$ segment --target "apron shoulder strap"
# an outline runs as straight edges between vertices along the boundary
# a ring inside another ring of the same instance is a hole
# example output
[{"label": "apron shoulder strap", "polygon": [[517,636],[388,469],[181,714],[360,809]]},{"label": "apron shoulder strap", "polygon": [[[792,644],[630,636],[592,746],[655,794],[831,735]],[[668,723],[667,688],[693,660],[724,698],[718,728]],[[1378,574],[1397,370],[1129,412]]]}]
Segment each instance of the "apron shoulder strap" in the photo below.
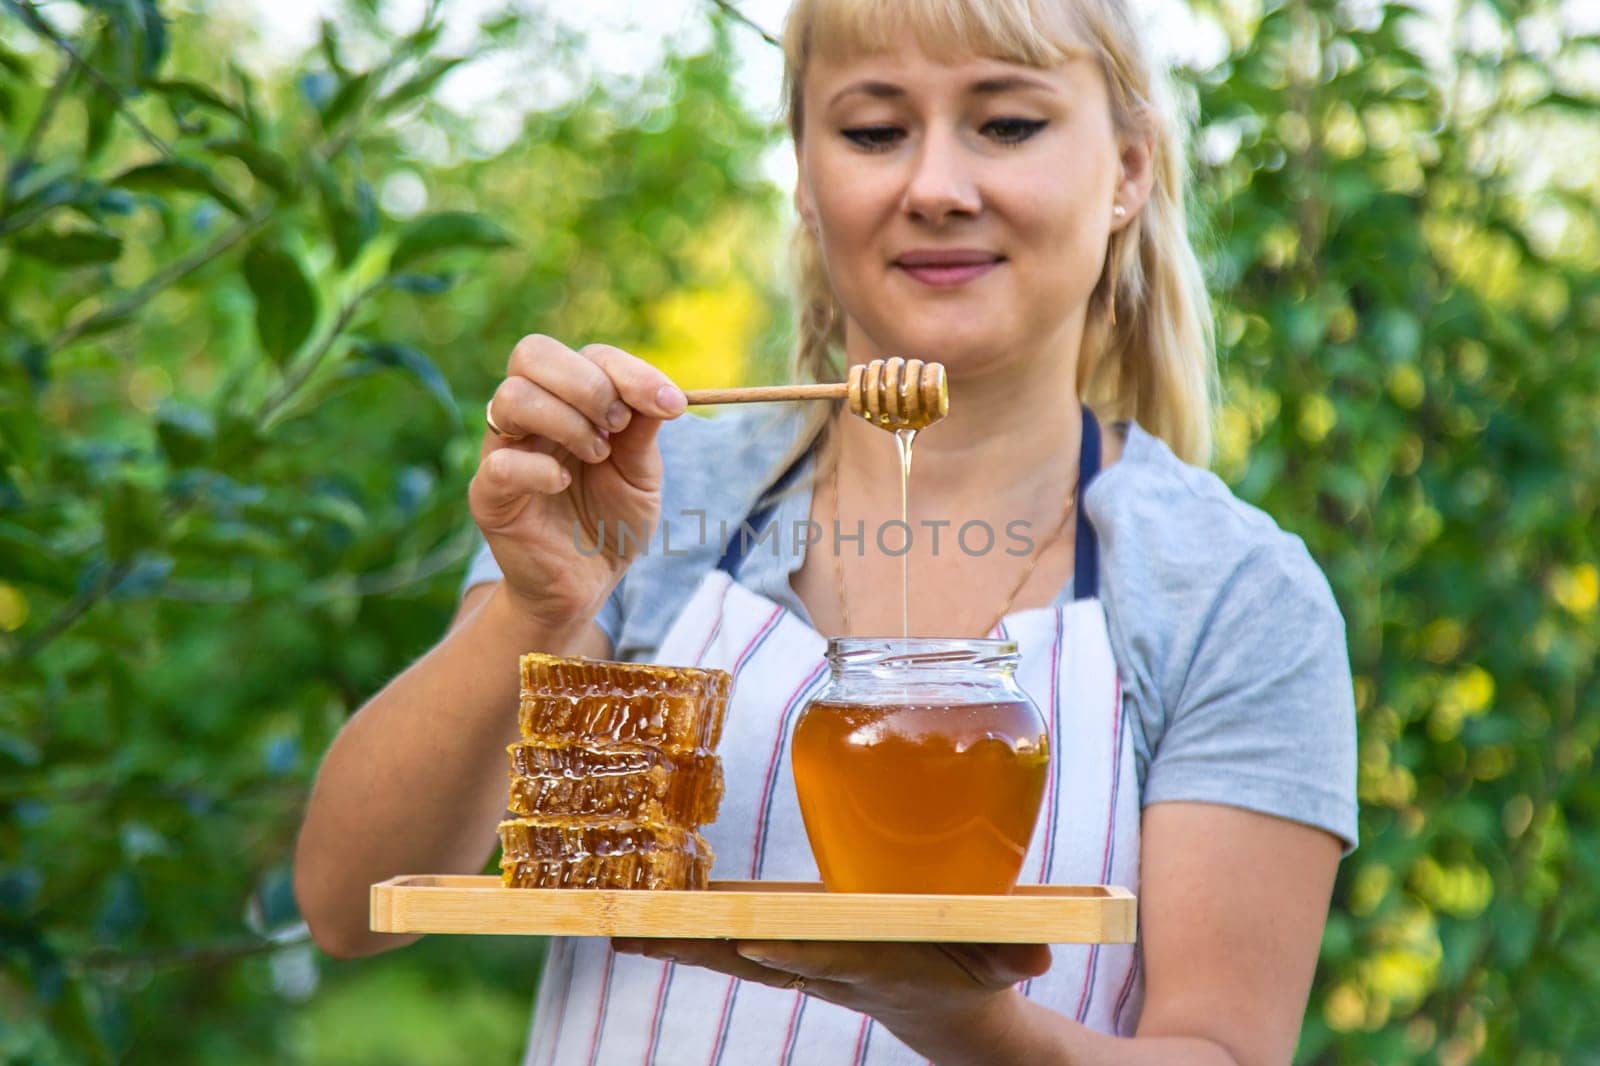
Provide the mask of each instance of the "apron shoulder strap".
[{"label": "apron shoulder strap", "polygon": [[809,451],[795,460],[761,495],[756,506],[746,515],[741,525],[733,530],[718,562],[716,568],[735,578],[747,551],[747,538],[743,531],[748,530],[752,536],[759,535],[776,508],[775,498],[783,493],[796,479],[804,467],[809,456]]},{"label": "apron shoulder strap", "polygon": [[1083,425],[1076,502],[1075,531],[1074,600],[1091,599],[1098,597],[1099,573],[1097,539],[1092,525],[1087,518],[1084,505],[1087,488],[1100,471],[1102,438],[1099,423],[1088,406],[1082,408]]}]

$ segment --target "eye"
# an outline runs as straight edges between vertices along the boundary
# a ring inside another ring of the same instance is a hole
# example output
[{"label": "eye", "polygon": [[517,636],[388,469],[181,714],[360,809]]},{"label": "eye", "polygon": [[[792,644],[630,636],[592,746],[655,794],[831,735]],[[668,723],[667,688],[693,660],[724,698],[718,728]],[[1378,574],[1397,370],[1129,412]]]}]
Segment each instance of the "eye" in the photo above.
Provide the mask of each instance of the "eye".
[{"label": "eye", "polygon": [[1047,125],[1047,121],[1006,117],[991,120],[982,127],[983,131],[991,136],[1002,144],[1013,145],[1022,143],[1032,137]]},{"label": "eye", "polygon": [[871,126],[850,128],[841,131],[843,136],[857,145],[870,151],[884,151],[892,148],[903,135],[903,130],[892,126]]}]

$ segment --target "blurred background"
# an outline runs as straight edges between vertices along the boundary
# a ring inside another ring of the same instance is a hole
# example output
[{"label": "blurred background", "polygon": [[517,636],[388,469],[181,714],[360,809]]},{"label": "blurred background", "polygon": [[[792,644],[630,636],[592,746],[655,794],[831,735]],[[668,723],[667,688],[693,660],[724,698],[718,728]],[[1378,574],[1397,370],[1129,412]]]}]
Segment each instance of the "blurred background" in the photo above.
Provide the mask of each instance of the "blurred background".
[{"label": "blurred background", "polygon": [[[778,50],[716,3],[348,2],[201,0],[3,0],[0,11],[0,1063],[514,1063],[543,951],[537,940],[439,937],[382,958],[336,963],[310,947],[289,892],[291,842],[318,758],[347,715],[442,634],[473,540],[465,504],[485,399],[524,332],[628,346],[691,387],[781,379],[788,340],[784,251],[792,168],[777,120]],[[1591,0],[1435,0],[1427,3],[1153,0],[1145,14],[1195,123],[1196,231],[1214,285],[1226,397],[1215,469],[1304,540],[1329,574],[1348,622],[1361,728],[1362,848],[1343,866],[1300,1052],[1306,1063],[1600,1063],[1600,680],[1600,275],[1600,7]],[[774,33],[786,4],[761,0],[744,11]]]}]

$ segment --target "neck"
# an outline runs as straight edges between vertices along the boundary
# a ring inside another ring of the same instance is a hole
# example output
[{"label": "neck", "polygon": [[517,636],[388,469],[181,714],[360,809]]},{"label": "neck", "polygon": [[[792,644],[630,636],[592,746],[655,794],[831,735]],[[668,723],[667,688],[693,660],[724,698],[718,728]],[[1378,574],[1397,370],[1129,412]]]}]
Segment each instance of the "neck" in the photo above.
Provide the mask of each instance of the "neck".
[{"label": "neck", "polygon": [[[913,483],[921,500],[940,508],[980,499],[1007,504],[1014,510],[1018,502],[1037,499],[1038,505],[1053,512],[1060,497],[1052,492],[1076,471],[1082,432],[1082,418],[1076,389],[1077,337],[1069,344],[1005,361],[947,368],[951,406],[946,418],[916,435]],[[899,456],[888,433],[846,412],[840,416],[839,437],[843,476],[858,481],[871,497],[899,499]],[[847,355],[851,365],[887,354],[870,351],[870,342],[857,330],[848,331]]]}]

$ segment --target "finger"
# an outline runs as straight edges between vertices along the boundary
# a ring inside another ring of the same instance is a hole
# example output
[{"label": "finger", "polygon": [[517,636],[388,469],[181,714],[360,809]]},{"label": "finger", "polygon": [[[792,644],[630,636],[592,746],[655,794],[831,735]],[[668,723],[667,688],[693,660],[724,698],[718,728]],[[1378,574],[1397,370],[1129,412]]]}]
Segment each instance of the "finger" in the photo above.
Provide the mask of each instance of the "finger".
[{"label": "finger", "polygon": [[636,411],[656,418],[671,419],[683,413],[687,404],[685,394],[667,375],[644,360],[613,346],[596,344],[587,346],[580,353],[604,371],[617,389],[623,401]]},{"label": "finger", "polygon": [[634,416],[624,431],[612,434],[609,440],[612,465],[620,476],[637,490],[645,492],[659,492],[662,479],[662,460],[656,441],[663,420],[655,417]]},{"label": "finger", "polygon": [[973,982],[983,988],[998,989],[1009,987],[1027,979],[1040,976],[1049,970],[1052,960],[1051,950],[1047,945],[1033,944],[1003,944],[989,945],[960,943],[935,945],[948,959],[966,973]]},{"label": "finger", "polygon": [[551,454],[521,450],[515,447],[502,447],[491,452],[482,459],[469,487],[469,505],[474,516],[487,528],[501,527],[516,518],[531,497],[560,493],[571,483],[571,473]]},{"label": "finger", "polygon": [[514,348],[508,367],[508,377],[522,377],[532,381],[580,412],[596,427],[613,432],[626,428],[632,416],[632,411],[606,372],[597,362],[547,337],[535,335],[522,338]]},{"label": "finger", "polygon": [[526,377],[510,375],[497,387],[489,405],[489,417],[510,437],[523,439],[539,437],[553,441],[585,461],[598,462],[610,457],[609,432],[598,428],[576,408]]},{"label": "finger", "polygon": [[999,945],[959,944],[804,942],[774,941],[770,942],[742,942],[737,946],[741,956],[768,968],[799,974],[812,979],[854,984],[894,976],[924,975],[935,965],[958,970],[974,984],[985,989],[1001,989],[1047,972],[1051,963],[1050,949],[1044,945],[1003,944]]},{"label": "finger", "polygon": [[913,972],[921,968],[918,963],[927,953],[927,945],[917,944],[778,941],[744,941],[736,946],[742,957],[765,967],[803,976],[810,980],[824,980],[851,983],[895,969]]}]

